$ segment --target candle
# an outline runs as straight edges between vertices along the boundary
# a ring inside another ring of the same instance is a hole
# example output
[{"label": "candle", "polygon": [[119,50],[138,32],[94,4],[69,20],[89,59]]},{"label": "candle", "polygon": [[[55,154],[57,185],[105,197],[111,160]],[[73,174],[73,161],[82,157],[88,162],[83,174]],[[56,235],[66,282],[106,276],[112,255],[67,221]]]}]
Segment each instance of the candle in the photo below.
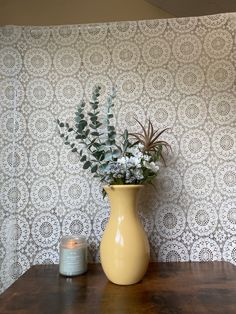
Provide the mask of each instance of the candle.
[{"label": "candle", "polygon": [[65,276],[74,276],[82,274],[86,272],[87,270],[87,244],[86,239],[85,237],[72,235],[73,236],[63,236],[61,240],[60,246],[59,269],[60,274],[64,275]]}]

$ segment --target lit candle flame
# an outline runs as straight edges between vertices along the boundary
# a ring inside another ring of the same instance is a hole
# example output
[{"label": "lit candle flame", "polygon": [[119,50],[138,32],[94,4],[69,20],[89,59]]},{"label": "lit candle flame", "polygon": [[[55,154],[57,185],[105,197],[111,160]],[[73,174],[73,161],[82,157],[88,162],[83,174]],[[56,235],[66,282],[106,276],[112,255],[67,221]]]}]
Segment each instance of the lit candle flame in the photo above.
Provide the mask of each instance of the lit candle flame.
[{"label": "lit candle flame", "polygon": [[69,239],[65,246],[67,248],[71,248],[71,249],[76,247],[78,244],[79,243],[75,240],[71,239],[70,241]]}]

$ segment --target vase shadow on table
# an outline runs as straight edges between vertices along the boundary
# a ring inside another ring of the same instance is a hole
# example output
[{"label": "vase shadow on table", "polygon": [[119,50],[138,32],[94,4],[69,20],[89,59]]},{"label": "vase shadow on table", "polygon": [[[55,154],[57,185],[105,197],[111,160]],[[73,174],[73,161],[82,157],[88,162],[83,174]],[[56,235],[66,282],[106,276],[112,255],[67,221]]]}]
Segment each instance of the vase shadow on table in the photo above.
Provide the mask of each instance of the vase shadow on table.
[{"label": "vase shadow on table", "polygon": [[139,283],[132,285],[126,286],[122,286],[118,285],[108,282],[101,293],[101,301],[97,311],[97,313],[108,314],[136,314],[136,313],[140,314],[144,313],[148,314],[153,313],[172,313],[167,311],[170,309],[169,298],[165,293],[155,293],[150,286],[149,289],[141,280]]}]

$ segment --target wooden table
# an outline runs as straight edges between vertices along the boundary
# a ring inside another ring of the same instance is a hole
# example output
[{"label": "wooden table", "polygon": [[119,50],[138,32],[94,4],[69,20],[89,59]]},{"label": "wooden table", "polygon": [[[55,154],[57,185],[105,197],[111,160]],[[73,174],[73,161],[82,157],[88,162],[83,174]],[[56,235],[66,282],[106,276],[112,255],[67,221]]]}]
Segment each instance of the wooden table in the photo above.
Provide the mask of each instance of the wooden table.
[{"label": "wooden table", "polygon": [[227,314],[236,314],[236,267],[226,262],[214,262],[210,263],[152,263],[145,277],[140,283],[130,286],[120,286],[109,283],[98,264],[90,264],[87,274],[71,278],[62,277],[58,273],[58,265],[41,265],[32,267],[6,291],[0,297],[0,314],[12,313],[23,314],[59,314],[86,313],[97,314],[101,313],[118,314],[154,313],[161,314],[180,314],[184,313],[191,314],[212,313]]}]

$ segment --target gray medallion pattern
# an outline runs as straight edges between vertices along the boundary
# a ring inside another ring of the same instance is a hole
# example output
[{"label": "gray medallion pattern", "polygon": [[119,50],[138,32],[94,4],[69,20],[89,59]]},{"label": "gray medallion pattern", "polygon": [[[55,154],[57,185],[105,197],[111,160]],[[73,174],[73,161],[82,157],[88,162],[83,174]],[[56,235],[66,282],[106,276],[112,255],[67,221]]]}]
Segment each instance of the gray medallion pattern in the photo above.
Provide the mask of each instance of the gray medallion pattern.
[{"label": "gray medallion pattern", "polygon": [[200,57],[201,53],[202,45],[200,40],[196,35],[188,34],[183,34],[185,35],[178,36],[175,40],[173,44],[173,52],[174,56],[179,62],[188,63],[192,62],[196,60]]},{"label": "gray medallion pattern", "polygon": [[187,161],[195,163],[196,162],[200,162],[204,160],[208,157],[210,150],[210,141],[207,135],[204,131],[196,129],[191,129],[184,134],[181,139],[180,145],[180,149],[183,156]]},{"label": "gray medallion pattern", "polygon": [[29,225],[25,217],[16,216],[18,217],[10,216],[3,221],[1,230],[0,235],[1,233],[1,238],[3,245],[6,249],[10,246],[14,247],[16,244],[18,248],[22,248],[25,247],[29,239],[30,231]]},{"label": "gray medallion pattern", "polygon": [[120,40],[126,40],[131,38],[134,37],[135,34],[137,29],[137,24],[138,23],[130,21],[132,22],[127,21],[127,22],[120,23],[118,22],[110,23],[108,26],[108,28],[113,36],[117,39]]},{"label": "gray medallion pattern", "polygon": [[36,140],[41,141],[46,141],[50,139],[54,134],[55,127],[54,118],[52,114],[48,111],[44,110],[34,110],[29,117],[28,124],[29,132],[32,137]]},{"label": "gray medallion pattern", "polygon": [[13,179],[9,179],[2,184],[0,193],[1,197],[1,204],[6,212],[10,212],[13,214],[16,212],[23,212],[26,207],[28,203],[29,197],[29,193],[28,188],[24,180],[18,179],[19,178],[15,178]]},{"label": "gray medallion pattern", "polygon": [[179,91],[187,95],[194,95],[198,93],[202,88],[204,84],[205,76],[202,68],[198,65],[192,64],[188,64],[190,65],[184,65],[180,67],[176,75],[176,85]]},{"label": "gray medallion pattern", "polygon": [[40,178],[35,180],[32,185],[31,188],[30,196],[31,198],[32,204],[35,208],[39,210],[43,209],[48,211],[57,205],[59,195],[59,191],[58,186],[56,181],[50,178],[44,177],[40,177]]},{"label": "gray medallion pattern", "polygon": [[168,239],[172,239],[176,238],[182,234],[185,228],[186,220],[185,215],[182,209],[178,206],[174,204],[165,204],[167,205],[163,205],[157,210],[156,221],[157,230],[160,235]]},{"label": "gray medallion pattern", "polygon": [[216,241],[210,238],[202,237],[193,243],[193,245],[191,249],[190,258],[192,261],[196,261],[209,262],[219,260],[221,259],[221,253],[220,248]]},{"label": "gray medallion pattern", "polygon": [[53,62],[55,68],[58,73],[64,75],[72,75],[76,73],[79,69],[81,62],[79,54],[74,48],[65,48],[63,47],[57,51],[54,57]]},{"label": "gray medallion pattern", "polygon": [[36,174],[43,175],[47,175],[55,171],[57,166],[58,156],[56,150],[56,148],[50,144],[46,143],[39,143],[31,149],[29,161],[32,169]]},{"label": "gray medallion pattern", "polygon": [[225,231],[230,233],[234,235],[236,235],[236,199],[228,199],[221,204],[219,215],[220,221]]},{"label": "gray medallion pattern", "polygon": [[20,145],[16,143],[15,145],[11,144],[6,145],[1,151],[0,156],[0,166],[2,170],[3,173],[8,176],[12,176],[14,170],[14,175],[18,176],[22,175],[25,171],[26,170],[28,161],[27,154],[26,150]]},{"label": "gray medallion pattern", "polygon": [[157,129],[169,128],[161,138],[171,144],[172,151],[163,151],[167,167],[162,166],[153,187],[147,186],[141,193],[138,212],[151,243],[151,259],[167,262],[174,261],[210,261],[223,259],[236,264],[236,108],[235,67],[236,63],[234,46],[236,35],[235,14],[221,14],[209,16],[123,22],[85,25],[35,26],[0,26],[0,211],[0,293],[11,284],[33,264],[58,263],[59,243],[62,235],[75,233],[86,236],[88,240],[90,261],[99,261],[99,244],[110,214],[108,200],[102,198],[102,184],[83,169],[76,154],[70,152],[57,134],[55,120],[59,119],[74,125],[74,110],[82,99],[90,100],[94,85],[101,85],[101,111],[105,108],[106,99],[113,86],[118,87],[114,110],[114,122],[119,133],[128,128],[130,132],[140,131],[134,117],[145,124],[149,118]]},{"label": "gray medallion pattern", "polygon": [[65,217],[63,221],[62,228],[62,230],[63,234],[67,235],[74,234],[82,235],[88,238],[91,232],[91,222],[88,216],[85,212],[81,210],[78,210],[74,211],[70,211]]},{"label": "gray medallion pattern", "polygon": [[18,141],[24,137],[26,130],[26,122],[23,114],[19,112],[15,112],[14,110],[8,110],[10,111],[6,111],[1,115],[1,119],[0,121],[2,128],[2,134],[3,138],[10,142],[10,141],[13,142],[14,140]]},{"label": "gray medallion pattern", "polygon": [[33,239],[38,246],[41,247],[51,247],[57,243],[59,239],[60,235],[60,224],[58,218],[53,215],[49,213],[43,212],[36,216],[32,224],[32,228],[31,230]]},{"label": "gray medallion pattern", "polygon": [[5,47],[0,50],[0,74],[7,77],[14,77],[19,74],[20,71],[22,67],[22,58],[19,52],[16,48],[10,47]]},{"label": "gray medallion pattern", "polygon": [[131,70],[137,66],[139,62],[140,57],[140,53],[139,49],[136,44],[124,41],[122,41],[113,48],[113,52],[112,55],[113,61],[117,66],[119,69],[124,70]]},{"label": "gray medallion pattern", "polygon": [[207,107],[205,101],[201,97],[193,96],[188,96],[181,101],[178,107],[178,116],[179,120],[182,125],[190,128],[195,127],[197,127],[203,124],[206,118],[207,114]]},{"label": "gray medallion pattern", "polygon": [[167,41],[166,40],[154,38],[155,39],[150,39],[144,43],[142,51],[142,54],[145,62],[151,67],[158,67],[162,66],[167,63],[170,57],[171,51],[170,47]]},{"label": "gray medallion pattern", "polygon": [[206,76],[209,85],[213,90],[218,91],[224,91],[231,88],[233,86],[235,78],[235,71],[234,66],[230,61],[222,60],[221,60],[211,63],[207,71]]},{"label": "gray medallion pattern", "polygon": [[35,26],[33,27],[25,27],[23,33],[24,38],[27,43],[31,46],[38,47],[45,45],[48,41],[50,36],[50,31],[49,27]]},{"label": "gray medallion pattern", "polygon": [[208,202],[204,201],[198,201],[190,206],[188,213],[188,223],[190,228],[193,232],[194,233],[200,236],[207,236],[214,232],[216,228],[217,224],[218,216],[214,205]]},{"label": "gray medallion pattern", "polygon": [[149,96],[157,99],[164,98],[168,96],[172,90],[174,84],[174,80],[171,72],[165,69],[161,68],[162,69],[155,69],[150,71],[147,75],[145,81],[145,88]]},{"label": "gray medallion pattern", "polygon": [[7,79],[2,79],[0,82],[0,100],[2,105],[11,109],[15,108],[13,106],[18,107],[23,103],[24,99],[24,90],[23,86],[21,82],[14,78],[5,78]]},{"label": "gray medallion pattern", "polygon": [[38,252],[34,258],[33,264],[35,265],[38,264],[42,265],[43,264],[58,264],[59,262],[59,258],[57,250],[47,249],[43,249],[45,250],[41,250],[39,253]]},{"label": "gray medallion pattern", "polygon": [[89,184],[87,180],[82,176],[72,176],[70,177],[65,179],[62,185],[61,190],[61,194],[62,200],[65,205],[66,206],[72,209],[80,208],[83,205],[85,205],[89,198]]},{"label": "gray medallion pattern", "polygon": [[184,186],[186,191],[189,195],[191,197],[198,199],[203,199],[210,195],[213,189],[214,185],[214,177],[212,172],[209,167],[206,166],[201,164],[193,164],[193,165],[189,167],[186,171],[184,175]]},{"label": "gray medallion pattern", "polygon": [[20,29],[22,28],[17,28],[12,25],[7,25],[3,27],[1,27],[0,32],[0,41],[1,45],[9,45],[13,44],[18,41],[21,35],[22,30]]},{"label": "gray medallion pattern", "polygon": [[45,76],[49,71],[50,70],[52,61],[50,56],[48,52],[45,50],[41,48],[32,48],[28,50],[25,52],[24,63],[25,67],[29,74],[33,75],[31,76],[41,77]]},{"label": "gray medallion pattern", "polygon": [[173,262],[188,261],[189,259],[189,254],[187,249],[184,244],[180,242],[175,240],[170,240],[172,241],[167,241],[162,245],[160,247],[158,261],[163,262]]},{"label": "gray medallion pattern", "polygon": [[27,99],[31,105],[37,108],[37,109],[44,108],[50,105],[50,104],[53,99],[53,89],[50,82],[49,81],[42,78],[40,79],[33,79],[27,84],[26,91]]},{"label": "gray medallion pattern", "polygon": [[209,106],[209,112],[212,119],[215,124],[226,125],[230,125],[236,121],[236,108],[235,104],[236,100],[235,98],[235,94],[226,92],[225,92],[214,94],[210,101]]}]

